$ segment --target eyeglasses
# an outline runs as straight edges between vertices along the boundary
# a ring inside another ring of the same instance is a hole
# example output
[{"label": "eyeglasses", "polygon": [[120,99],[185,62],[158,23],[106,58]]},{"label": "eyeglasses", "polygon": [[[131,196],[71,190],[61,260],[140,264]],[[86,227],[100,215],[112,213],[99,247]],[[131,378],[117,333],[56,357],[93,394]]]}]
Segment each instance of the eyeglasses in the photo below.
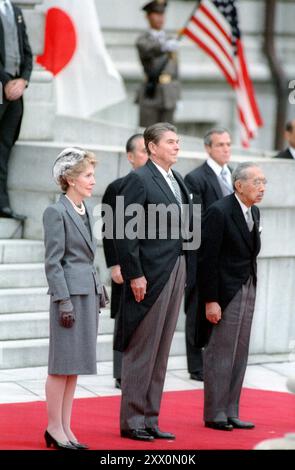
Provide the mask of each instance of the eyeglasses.
[{"label": "eyeglasses", "polygon": [[253,184],[256,187],[260,187],[258,186],[264,185],[264,187],[267,183],[268,182],[267,179],[263,178],[264,179],[257,178],[253,178],[255,179],[250,180]]}]

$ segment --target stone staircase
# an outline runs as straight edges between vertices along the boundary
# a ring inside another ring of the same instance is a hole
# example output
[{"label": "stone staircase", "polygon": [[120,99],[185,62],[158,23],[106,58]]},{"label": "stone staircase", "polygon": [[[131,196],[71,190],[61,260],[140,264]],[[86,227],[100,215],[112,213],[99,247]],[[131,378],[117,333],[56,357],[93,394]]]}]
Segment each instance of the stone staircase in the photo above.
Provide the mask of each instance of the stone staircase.
[{"label": "stone staircase", "polygon": [[[48,354],[48,338],[49,330],[47,285],[43,265],[44,252],[43,241],[14,239],[1,238],[0,243],[0,369],[20,368],[46,365]],[[113,321],[110,316],[108,307],[101,312],[97,348],[98,361],[112,361]],[[175,336],[173,347],[171,355],[177,355],[184,354],[184,340],[182,331],[178,331]],[[3,234],[9,235],[16,226],[1,218],[0,225]]]}]

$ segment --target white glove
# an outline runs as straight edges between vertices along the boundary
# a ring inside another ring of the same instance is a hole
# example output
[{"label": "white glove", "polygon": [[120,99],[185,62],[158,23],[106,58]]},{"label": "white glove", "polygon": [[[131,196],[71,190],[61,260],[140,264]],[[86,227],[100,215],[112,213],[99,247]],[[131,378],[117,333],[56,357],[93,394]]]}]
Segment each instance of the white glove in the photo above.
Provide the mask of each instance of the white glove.
[{"label": "white glove", "polygon": [[163,44],[162,49],[163,52],[172,52],[176,51],[179,47],[179,41],[176,39],[172,39],[174,38],[170,39],[169,39]]}]

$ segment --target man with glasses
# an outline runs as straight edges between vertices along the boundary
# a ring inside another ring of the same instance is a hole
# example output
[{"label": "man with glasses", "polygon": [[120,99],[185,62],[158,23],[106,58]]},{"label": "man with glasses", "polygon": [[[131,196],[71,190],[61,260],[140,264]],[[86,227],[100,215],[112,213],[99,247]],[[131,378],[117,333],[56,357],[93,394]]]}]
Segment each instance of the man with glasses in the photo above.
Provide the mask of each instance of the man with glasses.
[{"label": "man with glasses", "polygon": [[254,204],[261,202],[265,191],[266,179],[261,169],[255,163],[247,162],[237,166],[232,175],[234,194],[227,196],[211,205],[204,216],[202,231],[202,238],[200,262],[201,296],[205,303],[206,317],[212,328],[208,344],[204,352],[204,426],[218,430],[231,431],[235,428],[246,429],[254,429],[254,423],[241,421],[239,417],[239,403],[243,380],[247,363],[250,335],[255,302],[257,275],[257,256],[260,250],[259,209]]}]

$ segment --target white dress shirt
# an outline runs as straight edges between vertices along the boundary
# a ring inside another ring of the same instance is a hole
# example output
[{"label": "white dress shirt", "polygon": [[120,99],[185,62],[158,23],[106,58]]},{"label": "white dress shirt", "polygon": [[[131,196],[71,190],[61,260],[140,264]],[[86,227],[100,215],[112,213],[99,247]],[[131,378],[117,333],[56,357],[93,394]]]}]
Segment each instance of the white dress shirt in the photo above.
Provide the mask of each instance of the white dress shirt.
[{"label": "white dress shirt", "polygon": [[231,173],[227,165],[225,164],[223,167],[218,164],[215,160],[208,156],[207,163],[212,170],[213,170],[217,177],[221,177],[221,172],[223,169],[226,173],[226,179],[230,187],[232,187],[232,184]]},{"label": "white dress shirt", "polygon": [[235,196],[239,203],[243,213],[246,223],[247,223],[246,211],[247,212],[249,211],[250,214],[253,220],[253,218],[251,208],[252,207],[247,207],[239,198],[237,194],[235,192]]},{"label": "white dress shirt", "polygon": [[295,158],[295,148],[290,146],[289,145],[289,150],[293,158],[294,160]]},{"label": "white dress shirt", "polygon": [[160,166],[152,160],[151,160],[154,165],[155,165],[162,175],[169,186],[174,195],[175,195],[174,187],[173,186],[170,177],[169,179],[169,175],[172,175],[174,178],[174,176],[170,168],[169,169],[167,173],[166,170],[165,170]]}]

